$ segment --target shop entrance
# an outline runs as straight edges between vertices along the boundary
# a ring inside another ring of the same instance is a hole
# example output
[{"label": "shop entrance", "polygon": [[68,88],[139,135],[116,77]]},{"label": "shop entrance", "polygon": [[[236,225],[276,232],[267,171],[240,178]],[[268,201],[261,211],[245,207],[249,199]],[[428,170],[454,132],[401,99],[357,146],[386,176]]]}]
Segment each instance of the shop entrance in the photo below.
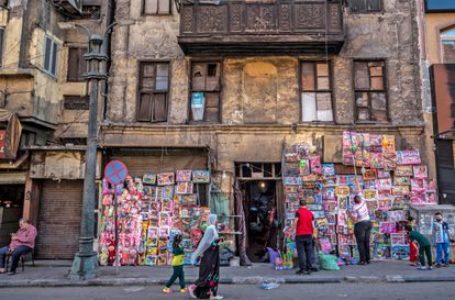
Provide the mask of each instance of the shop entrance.
[{"label": "shop entrance", "polygon": [[276,185],[276,181],[258,181],[248,181],[243,183],[245,215],[246,226],[248,238],[247,256],[254,262],[266,262],[266,247],[277,248],[277,212]]},{"label": "shop entrance", "polygon": [[10,243],[11,238],[10,234],[15,232],[18,228],[18,222],[22,215],[23,209],[24,191],[25,187],[23,184],[17,185],[0,185],[0,245],[2,246]]},{"label": "shop entrance", "polygon": [[[280,232],[279,225],[283,215],[283,201],[280,201],[282,192],[281,187],[281,170],[280,163],[238,163],[236,166],[236,177],[238,181],[239,194],[236,200],[237,214],[242,214],[245,223],[244,232],[246,238],[244,243],[239,243],[239,247],[243,247],[249,259],[253,262],[268,262],[267,247],[274,249],[279,249]],[[241,210],[239,206],[241,202]]]}]

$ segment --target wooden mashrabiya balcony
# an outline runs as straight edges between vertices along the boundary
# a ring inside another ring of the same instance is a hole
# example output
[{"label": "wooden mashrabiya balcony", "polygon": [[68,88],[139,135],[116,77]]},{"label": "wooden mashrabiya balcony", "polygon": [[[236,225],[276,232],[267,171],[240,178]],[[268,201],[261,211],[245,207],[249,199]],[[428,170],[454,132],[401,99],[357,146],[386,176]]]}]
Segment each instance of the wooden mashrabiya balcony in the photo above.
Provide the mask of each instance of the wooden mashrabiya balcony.
[{"label": "wooden mashrabiya balcony", "polygon": [[190,1],[182,1],[180,8],[180,31],[178,42],[185,53],[189,55],[226,54],[238,55],[273,54],[326,53],[336,53],[340,51],[344,41],[344,33],[342,0],[218,0],[194,0]]}]

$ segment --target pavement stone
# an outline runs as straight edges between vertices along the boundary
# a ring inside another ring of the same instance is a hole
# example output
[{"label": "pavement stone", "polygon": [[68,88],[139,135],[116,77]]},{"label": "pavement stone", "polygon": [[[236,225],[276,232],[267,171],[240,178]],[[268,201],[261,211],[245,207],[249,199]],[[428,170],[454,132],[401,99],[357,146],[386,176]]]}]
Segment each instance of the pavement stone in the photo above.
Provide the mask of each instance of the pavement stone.
[{"label": "pavement stone", "polygon": [[[288,270],[276,271],[268,264],[256,264],[251,267],[222,267],[220,273],[220,284],[257,285],[266,280],[273,281],[283,284],[315,284],[348,282],[353,283],[393,283],[450,281],[455,283],[455,267],[436,269],[429,271],[418,271],[414,268],[409,266],[405,261],[376,261],[367,266],[343,266],[340,271],[325,271],[315,272],[310,275],[295,275],[295,270]],[[68,279],[71,262],[37,261],[34,267],[26,265],[24,273],[19,269],[15,276],[0,275],[0,287],[51,287],[106,286],[133,286],[164,285],[171,273],[171,267],[99,267],[96,278],[82,281]],[[193,282],[197,279],[198,267],[185,267],[186,282]]]}]

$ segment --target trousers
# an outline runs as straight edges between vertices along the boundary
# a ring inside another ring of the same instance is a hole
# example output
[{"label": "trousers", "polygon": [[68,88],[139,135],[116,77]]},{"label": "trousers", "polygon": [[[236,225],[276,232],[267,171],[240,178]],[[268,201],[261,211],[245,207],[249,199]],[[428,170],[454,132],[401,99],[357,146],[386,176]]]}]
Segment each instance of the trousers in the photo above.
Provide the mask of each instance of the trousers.
[{"label": "trousers", "polygon": [[355,224],[354,228],[354,232],[356,239],[358,249],[360,258],[360,262],[370,263],[370,235],[372,227],[372,225],[370,221],[363,221]]},{"label": "trousers", "polygon": [[299,266],[300,270],[303,270],[310,271],[312,267],[313,242],[313,239],[311,235],[298,235],[300,236],[296,236],[296,244],[298,255],[299,262]]},{"label": "trousers", "polygon": [[[11,257],[12,261],[10,270],[11,272],[15,272],[19,261],[21,256],[28,253],[32,251],[32,248],[22,245],[20,246],[19,246],[11,253]],[[4,268],[5,267],[5,263],[6,255],[8,254],[9,250],[9,246],[4,246],[6,247],[0,248],[0,268]]]},{"label": "trousers", "polygon": [[436,263],[439,264],[448,264],[450,259],[449,248],[449,243],[437,243],[436,246]]},{"label": "trousers", "polygon": [[180,286],[181,289],[185,288],[184,270],[183,265],[181,266],[173,266],[173,273],[171,277],[167,283],[166,282],[166,287],[171,287],[174,282],[175,282],[178,277]]}]

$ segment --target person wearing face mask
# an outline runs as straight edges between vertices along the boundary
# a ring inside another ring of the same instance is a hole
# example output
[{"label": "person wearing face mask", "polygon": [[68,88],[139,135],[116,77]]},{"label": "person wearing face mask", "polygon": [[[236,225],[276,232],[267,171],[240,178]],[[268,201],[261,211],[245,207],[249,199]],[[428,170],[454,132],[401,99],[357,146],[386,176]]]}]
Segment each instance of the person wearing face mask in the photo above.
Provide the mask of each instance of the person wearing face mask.
[{"label": "person wearing face mask", "polygon": [[434,216],[435,221],[433,223],[433,231],[432,229],[433,237],[433,243],[436,248],[436,267],[448,267],[450,259],[449,249],[450,245],[449,234],[449,227],[447,223],[443,220],[443,216],[441,212],[437,212]]},{"label": "person wearing face mask", "polygon": [[208,225],[200,242],[195,252],[193,253],[191,261],[193,265],[196,264],[197,258],[201,256],[199,272],[199,277],[195,283],[188,288],[191,297],[195,299],[204,299],[219,300],[224,298],[216,293],[218,293],[219,274],[220,269],[219,254],[219,245],[220,241],[218,231],[216,226],[217,222],[217,214],[210,214],[208,218]]}]

